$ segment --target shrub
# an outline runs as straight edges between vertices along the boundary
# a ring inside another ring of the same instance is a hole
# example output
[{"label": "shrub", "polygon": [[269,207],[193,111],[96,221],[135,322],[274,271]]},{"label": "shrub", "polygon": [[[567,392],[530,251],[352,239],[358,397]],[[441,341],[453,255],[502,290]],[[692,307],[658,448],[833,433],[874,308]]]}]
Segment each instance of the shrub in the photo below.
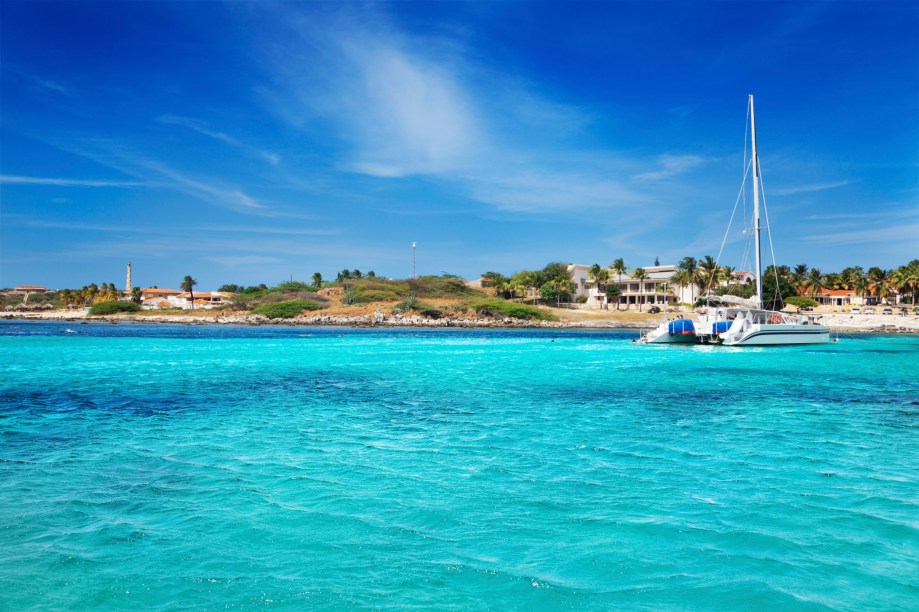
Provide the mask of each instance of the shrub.
[{"label": "shrub", "polygon": [[310,284],[299,281],[287,281],[281,283],[272,289],[272,291],[292,292],[305,291],[312,291],[314,287]]},{"label": "shrub", "polygon": [[431,319],[439,319],[444,314],[436,308],[432,307],[420,308],[419,312],[421,315]]},{"label": "shrub", "polygon": [[804,297],[798,296],[791,296],[784,301],[789,304],[798,308],[814,308],[820,305],[818,302],[812,299]]},{"label": "shrub", "polygon": [[554,316],[535,307],[506,301],[498,299],[486,299],[472,302],[469,307],[473,309],[480,315],[492,316],[500,315],[525,320],[536,320],[551,321],[558,320]]},{"label": "shrub", "polygon": [[467,297],[475,295],[481,295],[481,292],[468,286],[459,278],[452,276],[441,277],[429,276],[424,276],[405,281],[413,293],[422,297],[440,297],[445,298],[454,297]]},{"label": "shrub", "polygon": [[297,316],[304,311],[310,311],[319,309],[319,304],[313,301],[299,300],[292,300],[292,301],[264,304],[253,309],[252,313],[262,315],[272,319],[281,318],[292,318]]},{"label": "shrub", "polygon": [[89,310],[89,315],[107,315],[119,313],[131,313],[138,312],[142,309],[139,305],[131,301],[109,301],[96,304]]},{"label": "shrub", "polygon": [[397,293],[390,291],[374,289],[365,289],[360,287],[355,290],[355,301],[363,303],[396,301],[401,297]]}]

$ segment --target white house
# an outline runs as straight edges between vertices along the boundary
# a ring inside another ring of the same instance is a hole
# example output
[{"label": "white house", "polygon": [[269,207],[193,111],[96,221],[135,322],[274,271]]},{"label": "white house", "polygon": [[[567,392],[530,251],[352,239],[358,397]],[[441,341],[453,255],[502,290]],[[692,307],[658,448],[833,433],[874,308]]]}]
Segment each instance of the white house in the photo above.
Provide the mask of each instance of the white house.
[{"label": "white house", "polygon": [[591,266],[573,264],[568,267],[569,276],[575,284],[575,296],[587,296],[586,304],[590,307],[605,308],[609,306],[605,288],[611,285],[620,287],[619,305],[642,307],[649,305],[671,305],[682,302],[690,303],[700,296],[700,287],[693,285],[681,286],[673,283],[670,279],[678,270],[676,265],[648,266],[643,268],[647,278],[640,280],[628,273],[618,274],[607,268],[609,280],[602,282],[598,288],[596,281],[589,276]]}]

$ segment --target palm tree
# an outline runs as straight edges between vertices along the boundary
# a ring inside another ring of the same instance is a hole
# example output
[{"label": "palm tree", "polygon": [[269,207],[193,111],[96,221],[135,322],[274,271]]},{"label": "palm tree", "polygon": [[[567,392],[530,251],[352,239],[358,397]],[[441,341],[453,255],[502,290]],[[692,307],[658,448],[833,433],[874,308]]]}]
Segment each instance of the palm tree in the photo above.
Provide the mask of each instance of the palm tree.
[{"label": "palm tree", "polygon": [[684,257],[684,258],[677,267],[685,273],[682,280],[691,287],[691,304],[695,304],[695,286],[700,282],[698,263],[696,259],[692,257]]},{"label": "palm tree", "polygon": [[[878,267],[870,267],[866,275],[870,284],[873,285],[876,297],[880,300],[881,296],[881,286],[883,281],[887,275],[887,272]],[[870,286],[869,288],[869,295],[870,293]]]},{"label": "palm tree", "polygon": [[588,273],[590,278],[594,280],[596,284],[598,294],[602,295],[605,288],[601,285],[608,280],[609,274],[608,269],[601,267],[598,263],[594,263],[591,267]]},{"label": "palm tree", "polygon": [[321,289],[323,280],[321,273],[315,272],[312,276],[313,287],[317,290]]},{"label": "palm tree", "polygon": [[569,302],[570,300],[570,296],[574,288],[574,282],[568,278],[560,276],[556,278],[554,282],[557,292],[557,306],[560,306],[561,299],[563,294]]},{"label": "palm tree", "polygon": [[842,281],[841,275],[837,273],[827,273],[824,278],[825,282],[825,286],[831,289],[840,289],[844,287],[844,283]]},{"label": "palm tree", "polygon": [[183,291],[188,292],[190,296],[191,308],[194,309],[194,300],[193,287],[199,283],[189,275],[186,275],[180,285],[180,287]]},{"label": "palm tree", "polygon": [[870,284],[867,277],[864,273],[865,272],[861,272],[856,275],[854,283],[854,288],[858,296],[864,300],[865,296],[869,292]]},{"label": "palm tree", "polygon": [[687,275],[685,271],[678,269],[669,279],[670,283],[678,285],[680,288],[680,297],[682,294],[682,289],[687,283]]},{"label": "palm tree", "polygon": [[137,304],[141,304],[143,300],[142,299],[142,293],[140,287],[133,287],[131,291],[131,301]]},{"label": "palm tree", "polygon": [[700,269],[699,275],[703,285],[710,293],[713,289],[720,281],[720,269],[715,260],[710,255],[706,255],[698,264]]},{"label": "palm tree", "polygon": [[797,264],[792,272],[790,279],[795,288],[799,293],[803,293],[806,289],[807,285],[806,281],[808,273],[808,268],[807,264]]},{"label": "palm tree", "polygon": [[[610,265],[611,270],[618,275],[618,282],[620,286],[620,296],[621,294],[621,276],[629,269],[624,262],[624,258],[618,258],[613,261]],[[619,306],[620,300],[617,300],[617,311],[619,310]]]},{"label": "palm tree", "polygon": [[[885,301],[887,297],[894,292],[895,284],[893,280],[893,271],[873,268],[869,271],[869,277],[873,277],[875,288],[875,293],[878,299],[879,303]],[[877,270],[873,275],[872,270]]]},{"label": "palm tree", "polygon": [[588,272],[588,277],[594,279],[598,284],[599,289],[599,277],[601,272],[603,268],[597,263],[594,263],[590,268]]},{"label": "palm tree", "polygon": [[633,278],[639,280],[640,285],[638,303],[640,312],[642,309],[642,304],[644,296],[644,280],[650,278],[642,267],[638,267],[633,270],[632,275]]},{"label": "palm tree", "polygon": [[810,290],[811,294],[811,298],[816,300],[816,294],[825,287],[824,277],[820,270],[816,268],[811,268],[805,280],[806,285]]},{"label": "palm tree", "polygon": [[919,293],[919,260],[913,260],[908,264],[899,268],[893,273],[892,278],[893,283],[900,293],[910,292],[912,298],[912,304],[917,304],[917,293]]}]

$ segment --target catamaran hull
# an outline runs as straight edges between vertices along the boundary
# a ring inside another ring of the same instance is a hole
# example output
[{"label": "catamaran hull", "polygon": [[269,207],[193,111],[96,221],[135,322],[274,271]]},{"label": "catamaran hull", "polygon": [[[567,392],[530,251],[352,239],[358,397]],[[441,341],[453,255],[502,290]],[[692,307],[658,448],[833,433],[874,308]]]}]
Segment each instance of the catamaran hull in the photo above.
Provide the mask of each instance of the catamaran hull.
[{"label": "catamaran hull", "polygon": [[721,341],[724,346],[753,346],[786,345],[821,344],[830,342],[829,329],[823,326],[777,325],[759,326],[737,335],[721,334]]},{"label": "catamaran hull", "polygon": [[694,344],[697,340],[695,334],[673,335],[666,333],[656,337],[646,337],[644,340],[645,343],[663,343],[668,344],[672,343],[683,344]]},{"label": "catamaran hull", "polygon": [[642,343],[657,343],[672,344],[670,343],[684,344],[695,343],[697,339],[693,322],[690,320],[681,318],[671,321],[663,322],[655,329],[647,333],[641,340]]}]

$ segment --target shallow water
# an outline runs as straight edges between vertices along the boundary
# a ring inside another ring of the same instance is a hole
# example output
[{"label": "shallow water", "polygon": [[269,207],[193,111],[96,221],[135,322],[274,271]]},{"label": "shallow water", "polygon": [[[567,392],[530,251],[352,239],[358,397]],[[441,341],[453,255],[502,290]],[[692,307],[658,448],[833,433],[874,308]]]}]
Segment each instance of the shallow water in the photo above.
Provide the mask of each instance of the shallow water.
[{"label": "shallow water", "polygon": [[354,330],[327,328],[118,325],[3,321],[0,332],[0,608],[259,607],[489,608],[790,609],[916,609],[919,584],[919,338],[912,336],[842,336],[839,343],[811,347],[731,348],[635,345],[633,332],[481,330]]}]

